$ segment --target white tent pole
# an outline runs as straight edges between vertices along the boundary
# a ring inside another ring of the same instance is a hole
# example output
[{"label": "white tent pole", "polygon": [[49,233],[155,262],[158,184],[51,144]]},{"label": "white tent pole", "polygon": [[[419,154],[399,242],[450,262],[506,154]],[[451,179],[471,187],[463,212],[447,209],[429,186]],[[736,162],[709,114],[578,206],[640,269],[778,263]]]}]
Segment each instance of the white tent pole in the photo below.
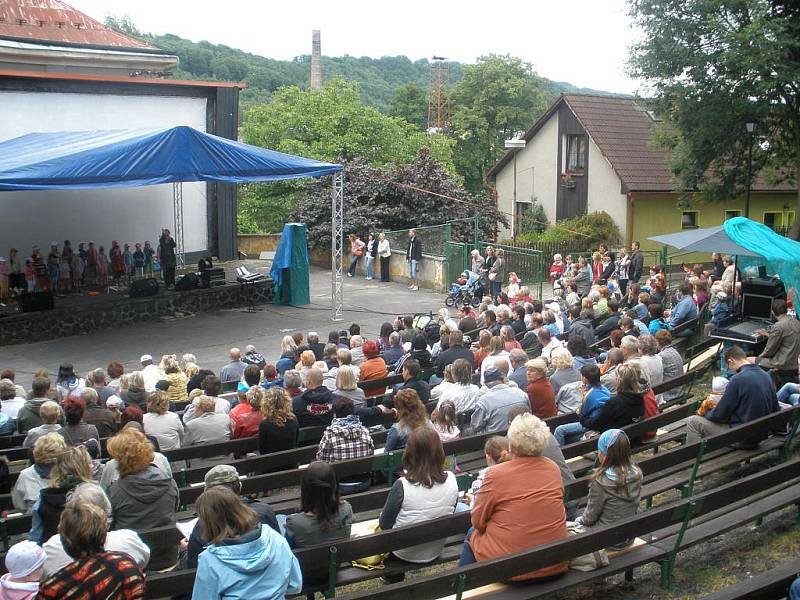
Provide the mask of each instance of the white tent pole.
[{"label": "white tent pole", "polygon": [[343,227],[343,170],[334,174],[331,196],[332,205],[332,243],[331,250],[332,264],[331,268],[332,288],[332,294],[331,298],[332,308],[331,318],[333,322],[343,321],[343,240],[344,236]]},{"label": "white tent pole", "polygon": [[175,182],[173,185],[173,204],[174,238],[176,242],[176,265],[178,269],[184,269],[186,265],[184,251],[184,220],[183,205],[182,182]]}]

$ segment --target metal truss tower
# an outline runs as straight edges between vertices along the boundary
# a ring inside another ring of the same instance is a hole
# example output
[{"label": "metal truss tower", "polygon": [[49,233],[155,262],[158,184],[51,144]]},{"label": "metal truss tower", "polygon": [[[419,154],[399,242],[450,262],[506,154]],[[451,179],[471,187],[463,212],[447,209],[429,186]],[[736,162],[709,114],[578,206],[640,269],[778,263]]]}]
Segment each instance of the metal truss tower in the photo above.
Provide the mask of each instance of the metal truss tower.
[{"label": "metal truss tower", "polygon": [[450,93],[449,87],[450,81],[449,65],[445,61],[446,57],[433,56],[429,72],[428,105],[428,132],[434,131],[448,136],[451,128],[451,116]]}]

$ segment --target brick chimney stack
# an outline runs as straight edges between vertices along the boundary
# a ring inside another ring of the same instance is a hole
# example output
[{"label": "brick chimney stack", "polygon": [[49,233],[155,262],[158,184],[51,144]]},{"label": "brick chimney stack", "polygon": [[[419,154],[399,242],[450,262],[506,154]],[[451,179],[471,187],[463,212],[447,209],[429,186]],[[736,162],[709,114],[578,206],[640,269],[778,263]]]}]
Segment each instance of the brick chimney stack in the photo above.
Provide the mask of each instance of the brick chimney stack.
[{"label": "brick chimney stack", "polygon": [[311,60],[310,83],[310,89],[321,89],[322,85],[321,54],[320,30],[312,30],[312,49]]}]

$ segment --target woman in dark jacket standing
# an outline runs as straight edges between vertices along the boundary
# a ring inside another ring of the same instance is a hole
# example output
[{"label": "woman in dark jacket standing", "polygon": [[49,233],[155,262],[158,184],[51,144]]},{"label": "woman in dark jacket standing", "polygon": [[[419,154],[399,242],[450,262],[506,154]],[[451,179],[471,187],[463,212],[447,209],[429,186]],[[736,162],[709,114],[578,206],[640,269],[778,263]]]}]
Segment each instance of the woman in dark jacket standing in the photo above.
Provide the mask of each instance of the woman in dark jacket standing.
[{"label": "woman in dark jacket standing", "polygon": [[176,259],[176,241],[172,238],[169,229],[163,229],[159,242],[158,254],[164,280],[165,288],[174,287],[175,281]]},{"label": "woman in dark jacket standing", "polygon": [[640,362],[632,361],[619,366],[617,370],[617,393],[606,402],[600,410],[579,420],[586,429],[602,432],[614,428],[622,428],[641,420],[644,415],[644,394],[648,387]]}]

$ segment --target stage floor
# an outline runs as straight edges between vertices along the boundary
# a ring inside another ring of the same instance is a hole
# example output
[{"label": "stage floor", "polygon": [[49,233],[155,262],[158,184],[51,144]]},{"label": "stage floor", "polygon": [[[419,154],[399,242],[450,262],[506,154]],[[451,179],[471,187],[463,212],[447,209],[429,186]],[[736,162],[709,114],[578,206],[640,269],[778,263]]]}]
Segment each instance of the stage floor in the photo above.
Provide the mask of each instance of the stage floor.
[{"label": "stage floor", "polygon": [[[197,355],[200,365],[217,371],[228,362],[226,353],[230,347],[252,344],[270,360],[278,359],[281,337],[294,331],[317,331],[324,342],[330,330],[347,328],[352,322],[358,322],[367,337],[375,338],[382,322],[392,320],[396,314],[435,311],[444,306],[444,296],[425,290],[410,292],[404,284],[366,281],[362,277],[344,278],[344,321],[335,325],[330,319],[331,271],[312,267],[310,273],[311,304],[304,307],[260,305],[261,311],[248,314],[241,308],[192,315],[182,318],[147,322],[45,341],[0,347],[0,367],[15,368],[19,383],[29,387],[34,369],[44,367],[54,374],[61,362],[72,362],[78,372],[85,373],[94,368],[106,366],[110,360],[119,360],[129,372],[136,369],[139,356],[146,353],[158,356],[167,353],[182,354],[189,351]],[[248,260],[244,262],[252,272],[268,270],[269,261]]]}]

